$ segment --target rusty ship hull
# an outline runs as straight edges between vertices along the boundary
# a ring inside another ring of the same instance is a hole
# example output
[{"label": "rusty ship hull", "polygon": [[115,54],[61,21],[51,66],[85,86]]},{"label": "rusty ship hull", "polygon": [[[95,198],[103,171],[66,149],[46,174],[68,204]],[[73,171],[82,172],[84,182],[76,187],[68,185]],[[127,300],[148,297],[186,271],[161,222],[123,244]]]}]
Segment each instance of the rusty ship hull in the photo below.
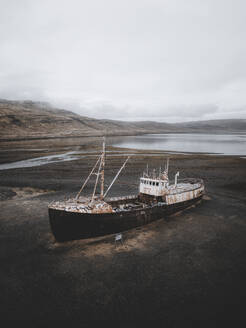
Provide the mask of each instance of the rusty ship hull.
[{"label": "rusty ship hull", "polygon": [[[147,205],[144,209],[143,207],[135,209],[110,213],[80,213],[61,210],[62,209],[49,208],[49,214],[51,230],[55,238],[58,242],[94,237],[121,232],[147,224],[153,221],[161,219],[177,212],[181,211],[202,199],[202,193],[195,198],[180,202],[171,204],[156,202],[155,204]],[[125,203],[129,202],[128,196],[126,199],[122,198],[120,203]],[[130,201],[139,201],[139,196],[134,199],[132,197]]]}]

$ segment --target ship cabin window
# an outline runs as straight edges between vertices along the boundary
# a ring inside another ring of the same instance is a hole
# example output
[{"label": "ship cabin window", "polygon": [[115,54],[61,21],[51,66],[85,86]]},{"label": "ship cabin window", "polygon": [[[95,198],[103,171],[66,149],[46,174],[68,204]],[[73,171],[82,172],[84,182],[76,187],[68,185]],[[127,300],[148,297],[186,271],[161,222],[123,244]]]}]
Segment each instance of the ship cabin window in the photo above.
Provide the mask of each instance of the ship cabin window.
[{"label": "ship cabin window", "polygon": [[156,186],[159,186],[159,182],[156,182]]}]

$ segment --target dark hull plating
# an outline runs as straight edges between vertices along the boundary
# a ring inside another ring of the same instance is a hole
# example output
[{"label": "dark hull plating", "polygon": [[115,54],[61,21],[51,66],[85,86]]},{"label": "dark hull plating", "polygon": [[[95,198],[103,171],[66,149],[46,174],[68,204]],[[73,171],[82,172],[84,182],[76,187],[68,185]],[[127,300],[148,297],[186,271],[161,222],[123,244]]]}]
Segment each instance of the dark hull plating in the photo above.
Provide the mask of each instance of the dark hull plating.
[{"label": "dark hull plating", "polygon": [[190,206],[200,200],[202,196],[183,202],[177,203],[170,205],[163,205],[159,206],[155,205],[147,208],[121,212],[115,213],[87,214],[72,212],[50,208],[49,209],[49,214],[51,229],[57,241],[64,241],[94,237],[125,231],[151,222],[165,217],[169,215],[182,210]]}]

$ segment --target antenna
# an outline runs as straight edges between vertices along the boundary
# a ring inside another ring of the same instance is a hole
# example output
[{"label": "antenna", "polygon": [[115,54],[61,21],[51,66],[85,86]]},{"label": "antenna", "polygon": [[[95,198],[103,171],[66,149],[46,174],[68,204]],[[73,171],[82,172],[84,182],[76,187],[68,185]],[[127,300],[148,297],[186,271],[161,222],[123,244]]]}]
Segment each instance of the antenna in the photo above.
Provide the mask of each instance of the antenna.
[{"label": "antenna", "polygon": [[169,158],[168,156],[167,161],[166,168],[167,174],[168,176],[169,164]]},{"label": "antenna", "polygon": [[177,185],[177,178],[179,175],[179,170],[175,175],[175,188]]},{"label": "antenna", "polygon": [[105,137],[103,137],[103,149],[102,153],[101,166],[101,186],[100,199],[103,200],[104,188],[104,175],[105,159]]}]

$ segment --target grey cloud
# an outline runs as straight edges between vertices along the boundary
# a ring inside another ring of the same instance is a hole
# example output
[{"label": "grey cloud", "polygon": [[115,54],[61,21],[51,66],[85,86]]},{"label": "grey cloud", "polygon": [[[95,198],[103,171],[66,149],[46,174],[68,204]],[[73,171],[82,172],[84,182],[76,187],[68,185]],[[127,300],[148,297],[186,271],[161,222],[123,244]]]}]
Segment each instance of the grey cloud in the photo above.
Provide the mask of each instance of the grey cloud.
[{"label": "grey cloud", "polygon": [[245,39],[246,23],[245,19],[246,3],[242,0],[164,0],[127,0],[123,1],[107,0],[80,1],[76,0],[41,0],[34,1],[1,0],[0,5],[0,98],[46,100],[73,110],[83,115],[116,119],[149,119],[154,118],[164,121],[217,118],[246,117],[246,68],[245,64],[246,46]]}]

